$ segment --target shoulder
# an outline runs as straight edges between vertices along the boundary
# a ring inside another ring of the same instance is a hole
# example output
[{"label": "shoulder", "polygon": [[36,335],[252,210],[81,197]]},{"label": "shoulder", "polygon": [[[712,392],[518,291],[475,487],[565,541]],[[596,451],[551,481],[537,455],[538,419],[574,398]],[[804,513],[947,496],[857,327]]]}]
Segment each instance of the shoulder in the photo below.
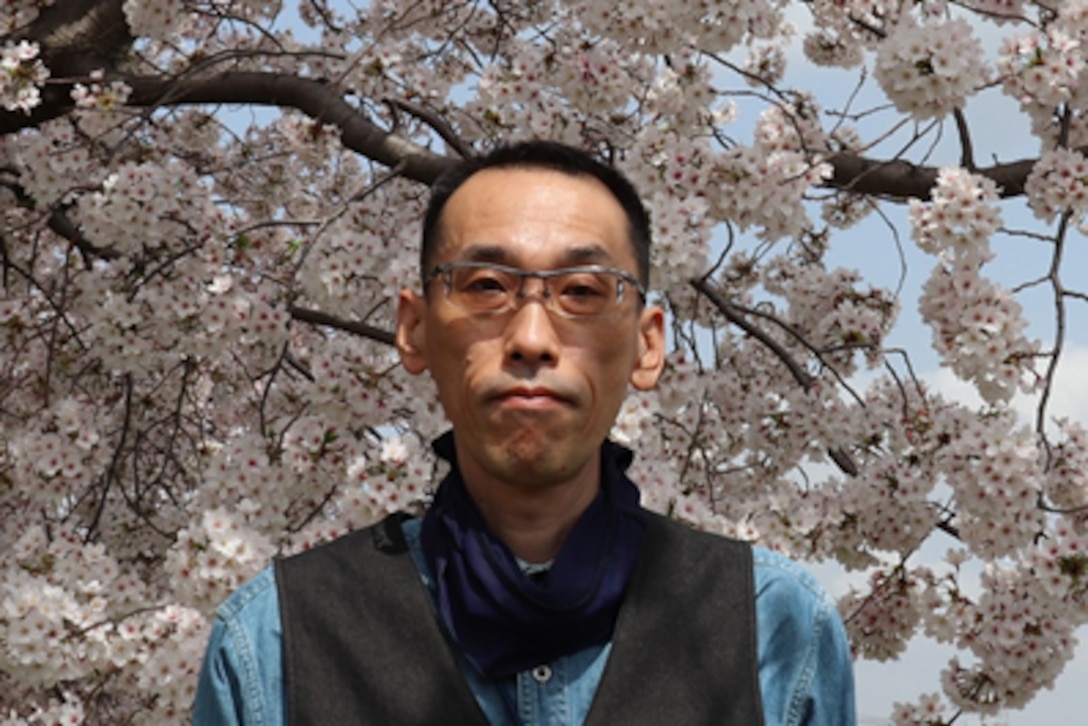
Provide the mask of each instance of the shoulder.
[{"label": "shoulder", "polygon": [[782,555],[761,547],[753,547],[758,645],[760,654],[760,676],[765,710],[769,724],[801,724],[850,726],[855,723],[852,660],[849,643],[834,602],[809,571],[800,564]]},{"label": "shoulder", "polygon": [[769,636],[776,635],[781,637],[798,638],[797,644],[810,641],[817,642],[830,636],[837,638],[837,630],[841,629],[838,613],[834,603],[826,591],[806,568],[785,556],[755,545],[752,549],[757,618],[760,630]]},{"label": "shoulder", "polygon": [[357,529],[350,530],[338,536],[289,555],[276,558],[273,569],[278,570],[284,566],[299,568],[305,568],[323,560],[335,561],[353,555],[361,545],[370,542],[379,547],[401,545],[404,537],[395,533],[396,542],[386,543],[392,531],[399,528],[389,526],[389,522],[398,521],[398,515],[392,515],[387,518]]},{"label": "shoulder", "polygon": [[240,619],[258,617],[262,615],[274,614],[278,618],[278,601],[273,567],[267,567],[256,576],[237,589],[217,610],[217,618],[231,623]]},{"label": "shoulder", "polygon": [[279,598],[277,584],[277,569],[285,564],[305,568],[330,555],[335,556],[355,546],[359,538],[375,536],[371,533],[380,523],[344,535],[291,555],[276,558],[273,563],[233,592],[219,607],[216,612],[217,618],[228,622],[264,620],[271,616],[279,617]]},{"label": "shoulder", "polygon": [[647,526],[649,545],[659,547],[666,543],[673,548],[682,548],[688,552],[695,553],[712,551],[742,553],[751,548],[749,543],[706,531],[696,529],[688,524],[649,510],[643,510],[642,515]]},{"label": "shoulder", "polygon": [[659,533],[663,533],[686,547],[699,550],[730,549],[734,551],[750,550],[757,597],[796,598],[813,605],[831,607],[832,603],[821,585],[803,565],[781,554],[760,546],[718,534],[695,529],[686,524],[660,514],[646,510],[647,520]]},{"label": "shoulder", "polygon": [[759,546],[752,546],[753,565],[757,598],[761,597],[784,598],[797,598],[816,607],[832,607],[832,603],[825,590],[810,572],[801,564],[781,554]]},{"label": "shoulder", "polygon": [[218,608],[209,639],[194,701],[193,724],[282,724],[281,630],[278,599],[273,569],[268,568],[241,586]]},{"label": "shoulder", "polygon": [[239,651],[247,651],[256,658],[279,651],[282,634],[279,578],[286,574],[281,568],[288,566],[295,572],[315,571],[319,573],[334,568],[358,557],[360,542],[374,542],[378,548],[388,547],[394,549],[406,547],[400,528],[401,518],[393,517],[290,556],[279,558],[271,565],[233,592],[217,609],[215,627],[223,648],[235,655]]},{"label": "shoulder", "polygon": [[789,617],[811,620],[832,620],[837,617],[834,604],[822,586],[805,567],[792,559],[763,547],[717,534],[701,531],[667,517],[651,513],[650,521],[655,522],[659,532],[666,532],[675,541],[692,551],[695,558],[702,559],[707,552],[731,550],[735,553],[750,550],[757,610],[761,625],[774,619]]}]

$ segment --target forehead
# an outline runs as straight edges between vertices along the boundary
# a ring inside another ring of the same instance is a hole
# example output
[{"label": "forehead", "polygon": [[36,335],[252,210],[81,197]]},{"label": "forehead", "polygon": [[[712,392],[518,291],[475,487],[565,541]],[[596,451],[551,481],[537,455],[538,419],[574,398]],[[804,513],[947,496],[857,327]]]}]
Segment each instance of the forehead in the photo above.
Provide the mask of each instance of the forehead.
[{"label": "forehead", "polygon": [[439,261],[477,259],[514,264],[530,268],[594,262],[634,269],[635,257],[630,238],[630,227],[624,210],[608,188],[594,177],[538,168],[504,168],[482,170],[464,182],[447,201],[440,224],[440,243],[437,250]]}]

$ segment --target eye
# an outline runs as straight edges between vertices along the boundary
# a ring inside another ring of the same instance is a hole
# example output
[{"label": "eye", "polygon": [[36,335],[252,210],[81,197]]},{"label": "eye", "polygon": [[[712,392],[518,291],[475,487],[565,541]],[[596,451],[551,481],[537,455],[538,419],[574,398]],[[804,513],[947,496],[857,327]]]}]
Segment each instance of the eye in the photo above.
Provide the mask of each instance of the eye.
[{"label": "eye", "polygon": [[508,288],[504,280],[496,273],[477,272],[468,280],[467,280],[463,289],[467,292],[483,294],[490,293],[505,293]]},{"label": "eye", "polygon": [[583,298],[602,297],[604,294],[602,290],[590,285],[570,285],[565,288],[561,294],[568,297]]},{"label": "eye", "polygon": [[516,282],[512,276],[501,271],[489,268],[467,268],[456,270],[452,282],[452,286],[457,295],[467,304],[475,306],[501,306],[510,296],[512,292],[516,287]]},{"label": "eye", "polygon": [[561,276],[555,280],[558,306],[569,315],[580,316],[591,316],[600,314],[606,310],[615,299],[614,284],[609,275],[598,273],[580,272]]},{"label": "eye", "polygon": [[558,294],[564,298],[581,299],[608,297],[610,286],[604,276],[588,273],[576,273],[561,277],[557,282]]}]

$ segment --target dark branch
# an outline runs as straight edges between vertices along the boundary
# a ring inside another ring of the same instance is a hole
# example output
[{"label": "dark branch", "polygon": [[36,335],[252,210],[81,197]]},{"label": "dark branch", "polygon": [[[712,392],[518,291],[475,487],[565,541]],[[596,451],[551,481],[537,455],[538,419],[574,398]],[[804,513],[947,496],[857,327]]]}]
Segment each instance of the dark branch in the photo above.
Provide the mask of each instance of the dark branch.
[{"label": "dark branch", "polygon": [[338,329],[390,345],[395,345],[395,337],[393,333],[362,322],[342,319],[320,311],[291,305],[289,309],[290,314],[294,320]]},{"label": "dark branch", "polygon": [[719,292],[715,289],[704,279],[696,279],[691,283],[694,288],[709,299],[728,321],[739,327],[772,351],[775,355],[787,368],[796,382],[806,391],[810,389],[812,384],[812,378],[808,373],[790,354],[781,344],[763,330],[752,323],[739,311]]},{"label": "dark branch", "polygon": [[433,112],[419,105],[397,99],[387,99],[387,103],[395,108],[406,112],[424,122],[430,127],[462,158],[467,158],[475,155],[471,146],[458,136],[455,130],[443,119]]},{"label": "dark branch", "polygon": [[345,146],[379,163],[392,167],[403,164],[402,176],[428,184],[456,162],[382,129],[365,118],[360,110],[345,101],[337,87],[322,81],[268,72],[230,72],[179,80],[156,77],[119,77],[133,89],[128,105],[143,107],[230,103],[295,108],[319,123],[334,125],[339,129]]},{"label": "dark branch", "polygon": [[[880,161],[845,152],[833,155],[828,160],[834,168],[832,177],[826,182],[826,186],[858,193],[901,199],[915,198],[928,201],[932,189],[936,183],[939,167],[919,166],[903,160]],[[1000,195],[1005,198],[1022,195],[1027,177],[1037,160],[1032,158],[972,170],[976,173],[994,180],[998,185]],[[1088,148],[1082,148],[1080,153],[1088,153]]]},{"label": "dark branch", "polygon": [[42,8],[37,18],[28,25],[1,39],[7,41],[29,40],[39,44],[41,58],[50,71],[52,81],[41,90],[43,102],[30,113],[0,110],[0,134],[13,133],[23,128],[34,127],[65,114],[73,107],[71,92],[75,79],[85,79],[95,70],[110,71],[129,50],[134,41],[122,12],[122,0],[65,0]]}]

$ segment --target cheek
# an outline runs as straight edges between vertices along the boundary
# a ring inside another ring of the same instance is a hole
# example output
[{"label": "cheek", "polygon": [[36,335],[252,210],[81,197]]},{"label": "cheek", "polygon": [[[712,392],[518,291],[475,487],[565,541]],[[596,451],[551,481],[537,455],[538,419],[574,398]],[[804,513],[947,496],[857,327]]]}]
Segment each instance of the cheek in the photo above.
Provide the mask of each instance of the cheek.
[{"label": "cheek", "polygon": [[487,345],[482,342],[465,346],[448,346],[439,360],[435,361],[435,366],[432,371],[440,370],[441,374],[435,376],[440,394],[444,401],[451,399],[462,402],[470,398],[474,389],[478,386],[480,379],[486,377],[490,368],[497,366],[496,353],[488,349]]},{"label": "cheek", "polygon": [[489,363],[493,359],[484,351],[480,350],[478,346],[472,346],[460,353],[460,358],[454,362],[460,372],[459,386],[467,397],[479,384],[479,380],[485,376]]},{"label": "cheek", "polygon": [[595,395],[599,399],[603,397],[608,400],[617,399],[622,401],[626,394],[628,380],[633,369],[636,353],[635,347],[628,339],[617,336],[603,336],[598,344],[586,349],[583,355],[579,357],[577,364],[594,389]]}]

